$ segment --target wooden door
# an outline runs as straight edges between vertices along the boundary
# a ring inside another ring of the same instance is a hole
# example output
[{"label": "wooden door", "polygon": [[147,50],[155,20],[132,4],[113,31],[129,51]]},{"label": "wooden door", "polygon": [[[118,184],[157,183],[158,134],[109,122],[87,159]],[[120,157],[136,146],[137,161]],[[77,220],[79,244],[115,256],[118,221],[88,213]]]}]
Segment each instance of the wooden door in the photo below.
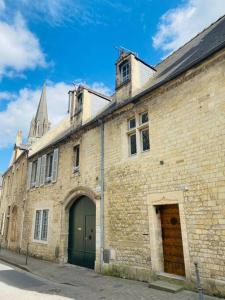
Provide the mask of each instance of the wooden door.
[{"label": "wooden door", "polygon": [[180,221],[179,210],[178,205],[174,204],[175,205],[166,205],[160,206],[160,215],[161,219],[162,237],[163,252],[164,260],[164,272],[172,274],[180,275],[185,276],[185,271],[183,251],[182,238]]},{"label": "wooden door", "polygon": [[74,203],[70,210],[69,223],[69,233],[68,256],[68,262],[70,263],[89,268],[94,268],[95,258],[95,247],[96,243],[95,232],[95,222],[96,216],[94,203],[87,197],[82,197]]}]

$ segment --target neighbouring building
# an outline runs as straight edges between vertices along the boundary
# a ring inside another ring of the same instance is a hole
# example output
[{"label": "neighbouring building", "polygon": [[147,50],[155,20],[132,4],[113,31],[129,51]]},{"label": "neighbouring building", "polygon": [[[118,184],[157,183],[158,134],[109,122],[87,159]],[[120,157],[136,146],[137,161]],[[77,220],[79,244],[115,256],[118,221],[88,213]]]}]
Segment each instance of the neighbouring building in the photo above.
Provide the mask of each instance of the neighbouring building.
[{"label": "neighbouring building", "polygon": [[42,94],[36,117],[32,121],[27,145],[23,145],[19,131],[10,167],[3,175],[3,190],[0,209],[1,219],[1,242],[3,246],[25,252],[28,242],[30,255],[50,260],[93,268],[97,271],[145,281],[153,280],[158,274],[173,274],[182,277],[188,284],[195,281],[194,263],[198,261],[203,284],[207,292],[225,296],[225,83],[225,16],[216,22],[154,67],[141,60],[136,54],[122,50],[116,63],[116,82],[115,93],[110,97],[82,85],[69,92],[69,115],[59,124],[50,130],[47,110],[45,85]]}]

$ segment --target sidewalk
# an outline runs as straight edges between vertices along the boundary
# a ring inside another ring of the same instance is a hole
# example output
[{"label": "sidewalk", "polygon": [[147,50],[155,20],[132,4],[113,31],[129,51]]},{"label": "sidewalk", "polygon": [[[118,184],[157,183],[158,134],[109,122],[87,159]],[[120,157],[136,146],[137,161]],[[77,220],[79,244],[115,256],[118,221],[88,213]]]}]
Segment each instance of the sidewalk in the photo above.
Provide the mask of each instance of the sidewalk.
[{"label": "sidewalk", "polygon": [[[22,269],[57,283],[69,286],[74,289],[74,296],[78,299],[93,300],[98,299],[113,300],[111,299],[122,300],[175,300],[198,300],[198,294],[190,291],[182,291],[176,294],[173,294],[149,288],[147,283],[106,276],[96,273],[92,270],[68,264],[62,265],[50,262],[40,260],[30,257],[28,259],[28,265],[25,265],[26,258],[24,256],[5,249],[0,249],[0,260],[11,264]],[[215,297],[205,296],[204,300],[213,300],[220,299]]]}]

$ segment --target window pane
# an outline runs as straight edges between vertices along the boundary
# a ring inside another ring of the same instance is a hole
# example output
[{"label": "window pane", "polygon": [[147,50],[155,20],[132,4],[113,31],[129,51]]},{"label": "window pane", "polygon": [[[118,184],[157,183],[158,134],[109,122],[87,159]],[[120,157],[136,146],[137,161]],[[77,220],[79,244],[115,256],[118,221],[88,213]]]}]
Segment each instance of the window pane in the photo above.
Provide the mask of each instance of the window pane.
[{"label": "window pane", "polygon": [[129,129],[132,129],[136,127],[136,121],[134,117],[132,120],[131,118],[128,122]]},{"label": "window pane", "polygon": [[47,240],[48,224],[48,210],[43,210],[42,221],[41,237],[41,241],[42,240],[46,241]]},{"label": "window pane", "polygon": [[34,235],[34,239],[38,240],[40,237],[40,227],[41,215],[41,211],[39,210],[36,211],[35,224]]},{"label": "window pane", "polygon": [[150,149],[150,145],[149,134],[149,129],[146,129],[141,131],[142,146],[142,150],[145,151]]},{"label": "window pane", "polygon": [[131,135],[129,136],[130,144],[130,154],[132,155],[137,153],[136,140],[136,134]]},{"label": "window pane", "polygon": [[79,161],[80,149],[79,144],[78,146],[74,147],[74,159],[75,167],[79,167]]},{"label": "window pane", "polygon": [[123,63],[120,68],[121,82],[124,82],[129,79],[130,75],[130,66],[128,62],[124,63]]},{"label": "window pane", "polygon": [[82,104],[83,100],[82,102],[83,98],[82,100],[83,96],[82,93],[78,95],[77,102],[77,113],[81,112],[82,110]]},{"label": "window pane", "polygon": [[53,153],[51,153],[47,155],[47,165],[46,172],[47,170],[46,174],[46,177],[49,178],[52,176],[53,159]]},{"label": "window pane", "polygon": [[140,117],[140,123],[142,124],[148,122],[148,112],[144,112],[146,113],[142,113]]},{"label": "window pane", "polygon": [[31,181],[32,185],[34,185],[36,181],[37,169],[37,161],[34,161],[32,164],[32,168]]}]

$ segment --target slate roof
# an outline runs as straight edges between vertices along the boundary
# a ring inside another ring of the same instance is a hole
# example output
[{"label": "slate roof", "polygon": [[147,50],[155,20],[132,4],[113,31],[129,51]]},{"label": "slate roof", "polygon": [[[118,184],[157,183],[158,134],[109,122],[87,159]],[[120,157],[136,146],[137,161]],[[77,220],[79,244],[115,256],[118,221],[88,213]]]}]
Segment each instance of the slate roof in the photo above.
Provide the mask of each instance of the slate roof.
[{"label": "slate roof", "polygon": [[[192,39],[154,67],[156,71],[153,77],[149,79],[149,80],[140,92],[133,97],[125,100],[119,103],[113,102],[92,120],[82,126],[84,128],[92,124],[96,123],[98,119],[103,119],[118,109],[130,103],[138,101],[142,96],[150,92],[180,75],[184,72],[198,64],[211,55],[224,48],[225,46],[225,15],[219,19]],[[62,132],[49,143],[45,148],[58,142],[66,138],[73,133],[81,129],[72,127]]]}]

